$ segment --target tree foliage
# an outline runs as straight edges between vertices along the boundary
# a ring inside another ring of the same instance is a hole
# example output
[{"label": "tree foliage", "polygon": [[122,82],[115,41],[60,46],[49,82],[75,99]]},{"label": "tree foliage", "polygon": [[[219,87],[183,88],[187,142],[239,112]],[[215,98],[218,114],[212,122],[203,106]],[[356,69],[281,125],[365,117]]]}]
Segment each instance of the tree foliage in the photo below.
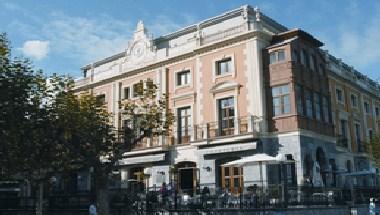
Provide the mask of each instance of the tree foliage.
[{"label": "tree foliage", "polygon": [[108,215],[107,193],[109,177],[117,162],[123,158],[123,154],[144,138],[153,135],[168,135],[173,116],[167,106],[167,96],[157,93],[157,87],[152,80],[141,81],[136,90],[136,99],[124,102],[121,109],[126,119],[134,121],[132,130],[137,131],[124,136],[124,141],[117,137],[121,133],[112,126],[112,115],[107,113],[101,100],[97,99],[91,92],[74,92],[74,82],[71,78],[56,75],[46,78],[41,71],[34,70],[28,60],[16,59],[11,59],[9,42],[4,34],[0,36],[0,158],[1,173],[0,179],[9,178],[27,179],[32,182],[42,183],[47,181],[54,175],[71,171],[92,170],[100,206],[100,214]]}]

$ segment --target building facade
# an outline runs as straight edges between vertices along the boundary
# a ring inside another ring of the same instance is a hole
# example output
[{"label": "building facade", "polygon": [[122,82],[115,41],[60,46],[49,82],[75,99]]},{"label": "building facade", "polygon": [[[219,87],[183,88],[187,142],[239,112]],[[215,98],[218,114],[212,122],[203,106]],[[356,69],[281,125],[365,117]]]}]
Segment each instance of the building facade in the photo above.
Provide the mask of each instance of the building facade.
[{"label": "building facade", "polygon": [[[317,186],[344,186],[346,175],[352,172],[373,172],[373,166],[366,150],[366,143],[378,129],[376,121],[379,117],[380,99],[380,86],[322,49],[323,43],[304,31],[297,29],[290,30],[250,6],[244,6],[157,38],[151,38],[142,22],[138,23],[132,39],[125,51],[82,67],[84,77],[75,81],[77,92],[89,91],[103,99],[107,109],[112,115],[115,128],[122,130],[125,123],[120,105],[123,100],[135,100],[138,82],[150,80],[157,84],[159,96],[168,95],[169,108],[174,114],[176,119],[170,136],[146,138],[131,149],[119,163],[122,183],[127,187],[133,181],[139,181],[147,188],[160,186],[164,183],[174,182],[181,192],[193,192],[200,187],[209,186],[210,190],[227,189],[235,194],[254,184],[263,183],[260,176],[265,175],[265,184],[278,183],[280,174],[291,185],[301,185],[310,180]],[[224,166],[228,162],[259,153],[265,153],[272,156],[281,156],[290,163],[282,173],[275,164],[260,168],[256,165],[246,166]],[[366,186],[375,186],[375,180],[365,179],[355,184]]]}]

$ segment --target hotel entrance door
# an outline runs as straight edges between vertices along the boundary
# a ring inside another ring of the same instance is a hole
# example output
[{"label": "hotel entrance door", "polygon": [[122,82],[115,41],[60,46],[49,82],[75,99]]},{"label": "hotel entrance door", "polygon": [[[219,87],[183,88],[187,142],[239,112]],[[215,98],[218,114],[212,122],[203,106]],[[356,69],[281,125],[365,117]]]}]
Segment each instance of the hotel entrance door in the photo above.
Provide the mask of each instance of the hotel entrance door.
[{"label": "hotel entrance door", "polygon": [[177,178],[178,188],[180,192],[192,195],[195,193],[197,187],[198,177],[198,169],[196,168],[196,164],[192,162],[182,162],[178,164],[177,165]]}]

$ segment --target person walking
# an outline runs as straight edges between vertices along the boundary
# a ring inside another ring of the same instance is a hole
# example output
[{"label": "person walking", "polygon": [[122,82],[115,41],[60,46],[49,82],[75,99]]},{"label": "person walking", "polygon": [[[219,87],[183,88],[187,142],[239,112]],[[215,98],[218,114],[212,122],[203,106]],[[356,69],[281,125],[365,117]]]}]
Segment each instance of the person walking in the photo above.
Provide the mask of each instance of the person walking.
[{"label": "person walking", "polygon": [[97,211],[96,206],[94,202],[92,202],[89,207],[89,215],[97,215]]}]

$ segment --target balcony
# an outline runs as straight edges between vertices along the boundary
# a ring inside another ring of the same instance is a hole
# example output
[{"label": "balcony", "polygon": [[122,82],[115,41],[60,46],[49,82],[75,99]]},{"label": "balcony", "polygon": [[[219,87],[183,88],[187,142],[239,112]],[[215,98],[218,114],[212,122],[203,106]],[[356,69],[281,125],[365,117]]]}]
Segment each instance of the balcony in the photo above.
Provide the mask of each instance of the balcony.
[{"label": "balcony", "polygon": [[[194,142],[198,142],[205,141],[209,143],[215,140],[240,136],[249,135],[256,137],[262,130],[262,120],[254,116],[246,116],[244,117],[236,117],[231,119],[233,123],[229,126],[222,127],[220,122],[212,122],[203,124],[195,125],[189,128],[185,131],[172,130],[171,133],[173,135],[165,136],[157,136],[147,137],[138,142],[131,146],[128,151],[134,151],[150,149],[156,148],[160,148],[164,149],[170,146],[177,145],[182,145],[189,144]],[[123,135],[119,135],[118,139],[120,142],[124,142]]]},{"label": "balcony", "polygon": [[211,141],[215,139],[245,135],[252,134],[256,136],[262,129],[262,120],[254,116],[246,116],[242,117],[238,117],[232,118],[230,122],[231,122],[229,126],[222,126],[222,122],[211,122],[203,124],[194,125],[187,133],[189,134],[180,138],[174,139],[175,140],[174,144],[180,144],[193,142],[206,141]]}]

